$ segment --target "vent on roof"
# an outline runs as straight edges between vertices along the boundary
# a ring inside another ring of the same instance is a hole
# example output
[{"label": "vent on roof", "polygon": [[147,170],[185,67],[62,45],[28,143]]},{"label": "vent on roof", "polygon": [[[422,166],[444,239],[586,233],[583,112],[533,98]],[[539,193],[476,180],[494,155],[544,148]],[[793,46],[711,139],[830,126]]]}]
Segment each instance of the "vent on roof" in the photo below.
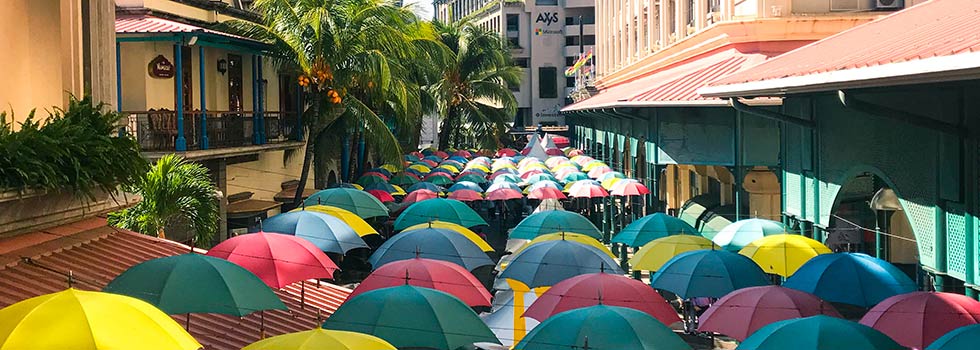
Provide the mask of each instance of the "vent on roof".
[{"label": "vent on roof", "polygon": [[859,4],[859,0],[830,0],[830,7],[831,11],[854,11],[860,9]]},{"label": "vent on roof", "polygon": [[875,9],[881,9],[885,10],[900,9],[904,7],[903,0],[876,0],[876,4]]}]

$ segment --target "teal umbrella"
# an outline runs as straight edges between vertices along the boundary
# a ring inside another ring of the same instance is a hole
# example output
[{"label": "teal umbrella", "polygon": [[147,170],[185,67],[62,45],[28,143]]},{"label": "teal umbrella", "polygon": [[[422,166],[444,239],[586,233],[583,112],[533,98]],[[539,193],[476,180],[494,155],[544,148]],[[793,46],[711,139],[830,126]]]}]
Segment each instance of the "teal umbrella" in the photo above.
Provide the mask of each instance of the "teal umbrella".
[{"label": "teal umbrella", "polygon": [[692,348],[670,329],[654,318],[641,311],[622,307],[603,305],[599,305],[576,309],[560,313],[549,318],[537,326],[514,347],[515,350],[613,349],[618,350],[634,349],[641,350],[688,350]]},{"label": "teal umbrella", "polygon": [[366,186],[377,183],[387,183],[389,180],[377,174],[372,175],[368,175],[362,176],[357,179],[356,183],[362,186]]},{"label": "teal umbrella", "polygon": [[352,227],[336,217],[320,212],[302,210],[275,215],[263,222],[263,231],[293,235],[308,240],[324,252],[329,252],[343,254],[350,250],[358,248],[369,248]]},{"label": "teal umbrella", "polygon": [[405,173],[399,173],[391,178],[389,182],[392,184],[404,187],[405,186],[410,186],[420,182],[420,180],[416,177],[409,175]]},{"label": "teal umbrella", "polygon": [[418,257],[446,261],[459,265],[470,271],[482,266],[494,265],[494,263],[475,242],[471,241],[465,236],[453,230],[442,228],[429,227],[404,231],[387,240],[369,257],[368,262],[376,269],[390,262],[411,259]]},{"label": "teal umbrella", "polygon": [[467,181],[479,184],[487,183],[489,181],[483,176],[482,176],[475,174],[467,174],[456,179],[456,183],[457,182]]},{"label": "teal umbrella", "polygon": [[514,239],[533,239],[539,235],[558,232],[566,232],[577,233],[587,235],[597,239],[602,239],[602,236],[598,229],[585,217],[574,212],[558,210],[550,210],[533,214],[522,220],[509,234],[509,238]]},{"label": "teal umbrella", "polygon": [[376,198],[367,192],[359,190],[347,188],[333,188],[316,192],[304,201],[304,205],[327,205],[341,208],[354,213],[362,218],[383,217],[388,215],[388,209]]},{"label": "teal umbrella", "polygon": [[774,221],[754,218],[737,221],[726,226],[723,229],[712,236],[710,232],[702,232],[705,237],[710,239],[716,244],[730,251],[739,251],[753,241],[766,236],[787,233],[785,226],[781,223]]},{"label": "teal umbrella", "polygon": [[567,183],[573,182],[581,180],[588,180],[590,179],[586,173],[580,172],[575,172],[567,175],[562,179],[561,178],[562,182]]},{"label": "teal umbrella", "polygon": [[273,309],[288,310],[278,297],[264,282],[251,272],[242,267],[223,259],[193,253],[149,260],[134,266],[120,274],[107,285],[103,291],[138,298],[155,306],[168,314],[213,313],[232,315],[242,317],[254,312]]},{"label": "teal umbrella", "polygon": [[434,198],[433,199],[417,202],[411,205],[400,214],[394,223],[394,229],[398,231],[414,225],[435,221],[451,222],[468,228],[487,224],[475,211],[464,203],[453,199]]},{"label": "teal umbrella", "polygon": [[507,182],[512,183],[518,183],[522,182],[522,180],[519,176],[512,174],[502,174],[497,176],[493,179],[493,183]]},{"label": "teal umbrella", "polygon": [[925,348],[927,350],[963,350],[974,349],[980,341],[980,324],[974,324],[955,329],[944,335]]},{"label": "teal umbrella", "polygon": [[657,213],[645,216],[631,223],[612,238],[611,242],[624,244],[634,247],[640,247],[653,240],[672,235],[684,234],[693,235],[698,235],[698,231],[682,220],[664,213]]},{"label": "teal umbrella", "polygon": [[770,324],[760,329],[751,335],[736,348],[742,350],[837,350],[841,349],[856,350],[893,350],[906,349],[884,334],[870,327],[852,321],[821,315],[809,317],[785,320]]},{"label": "teal umbrella", "polygon": [[735,290],[748,287],[768,285],[769,281],[762,269],[752,260],[742,255],[722,250],[695,250],[682,253],[667,261],[650,279],[650,284],[655,288],[669,291],[683,298],[704,297],[719,298]]},{"label": "teal umbrella", "polygon": [[469,306],[449,294],[433,289],[405,285],[374,290],[360,294],[346,301],[323,323],[323,328],[369,334],[383,339],[400,349],[442,349],[447,350],[472,349],[473,343],[480,342],[500,343],[493,333]]}]

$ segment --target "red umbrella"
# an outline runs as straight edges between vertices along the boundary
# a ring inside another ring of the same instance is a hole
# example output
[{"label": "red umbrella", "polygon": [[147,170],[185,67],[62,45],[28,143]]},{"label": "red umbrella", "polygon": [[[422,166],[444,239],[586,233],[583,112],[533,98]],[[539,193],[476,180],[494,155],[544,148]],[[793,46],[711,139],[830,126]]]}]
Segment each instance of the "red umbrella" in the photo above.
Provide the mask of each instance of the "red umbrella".
[{"label": "red umbrella", "polygon": [[410,285],[434,289],[451,294],[470,306],[491,306],[491,296],[482,283],[475,278],[471,273],[461,266],[450,262],[416,257],[417,258],[391,262],[383,265],[373,272],[357,286],[347,299],[349,299],[359,294],[377,289],[405,285]]},{"label": "red umbrella", "polygon": [[366,192],[370,193],[372,195],[382,202],[382,203],[393,202],[394,200],[393,196],[387,192],[383,190],[367,190]]},{"label": "red umbrella", "polygon": [[422,162],[429,166],[430,168],[435,167],[439,164],[438,163],[434,161],[427,159],[422,159],[421,162]]},{"label": "red umbrella", "polygon": [[228,260],[250,271],[272,288],[279,289],[296,282],[313,278],[332,278],[333,272],[339,268],[318,248],[307,240],[291,235],[260,232],[236,236],[221,243],[211,249],[207,255]]},{"label": "red umbrella", "polygon": [[648,314],[666,325],[681,321],[673,307],[652,288],[640,281],[620,275],[605,273],[591,273],[577,276],[567,279],[556,284],[538,298],[525,312],[523,316],[542,321],[553,315],[566,311],[600,304],[630,308],[638,310]]},{"label": "red umbrella", "polygon": [[980,302],[963,295],[950,293],[932,292],[912,292],[891,297],[882,301],[873,308],[861,319],[860,323],[876,329],[887,335],[901,345],[915,349],[920,349],[924,348],[948,332],[960,327],[980,323]]},{"label": "red umbrella", "polygon": [[504,149],[499,149],[496,153],[496,157],[512,157],[516,155],[517,151],[513,149],[509,148],[502,148]]},{"label": "red umbrella", "polygon": [[599,185],[583,181],[575,184],[569,189],[569,196],[572,197],[593,198],[608,197],[608,192]]},{"label": "red umbrella", "polygon": [[537,169],[531,169],[522,173],[521,173],[520,177],[525,180],[529,178],[530,176],[544,173],[544,171],[536,168]]},{"label": "red umbrella", "polygon": [[444,159],[449,158],[449,154],[443,151],[437,151],[432,154],[442,159]]},{"label": "red umbrella", "polygon": [[513,189],[507,188],[501,188],[490,192],[486,196],[486,200],[502,200],[519,199],[524,196],[518,191]]},{"label": "red umbrella", "polygon": [[556,146],[560,148],[568,147],[570,146],[570,142],[569,138],[561,136],[553,136],[552,139]]},{"label": "red umbrella", "polygon": [[471,152],[470,152],[466,150],[459,150],[455,152],[454,155],[461,156],[467,158],[471,158],[472,156]]},{"label": "red umbrella", "polygon": [[841,316],[832,305],[809,293],[779,286],[762,286],[739,289],[723,297],[713,304],[699,319],[699,331],[707,331],[720,333],[741,341],[760,328],[775,322],[790,319],[808,317],[818,315],[824,315],[841,318]]},{"label": "red umbrella", "polygon": [[564,193],[560,190],[555,188],[549,187],[540,187],[530,192],[528,196],[529,199],[565,199],[567,198]]},{"label": "red umbrella", "polygon": [[611,194],[617,196],[638,196],[648,194],[650,193],[649,189],[641,183],[635,182],[624,181],[620,181],[614,184],[612,189]]},{"label": "red umbrella", "polygon": [[582,150],[576,149],[571,151],[570,151],[567,156],[572,157],[578,156],[580,155],[584,155],[584,153]]},{"label": "red umbrella", "polygon": [[546,150],[546,155],[553,156],[564,156],[564,152],[557,148],[551,148]]},{"label": "red umbrella", "polygon": [[438,194],[430,190],[424,189],[419,189],[407,194],[401,203],[414,203],[430,199],[438,198]]},{"label": "red umbrella", "polygon": [[453,180],[453,179],[452,175],[446,172],[440,172],[442,171],[438,172],[432,172],[428,174],[424,177],[424,179],[428,179],[439,176],[441,177],[445,177],[451,180]]},{"label": "red umbrella", "polygon": [[467,201],[475,201],[484,199],[481,193],[473,190],[465,189],[460,189],[449,194],[447,198],[466,202]]}]

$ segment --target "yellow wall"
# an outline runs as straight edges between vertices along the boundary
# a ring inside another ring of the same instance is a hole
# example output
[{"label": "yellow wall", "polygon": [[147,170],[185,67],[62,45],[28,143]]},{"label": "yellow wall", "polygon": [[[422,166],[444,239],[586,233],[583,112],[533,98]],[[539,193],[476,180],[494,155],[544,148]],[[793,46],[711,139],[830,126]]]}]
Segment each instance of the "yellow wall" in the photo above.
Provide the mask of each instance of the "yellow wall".
[{"label": "yellow wall", "polygon": [[64,70],[71,70],[70,59],[66,60],[72,51],[62,41],[62,32],[71,28],[57,19],[61,18],[61,1],[51,0],[0,0],[0,61],[0,66],[5,68],[3,81],[0,85],[0,110],[8,111],[12,109],[17,121],[22,121],[31,109],[36,108],[43,117],[45,109],[62,105],[66,99],[63,90],[77,91],[64,83]]},{"label": "yellow wall", "polygon": [[[299,179],[301,172],[305,147],[295,149],[287,159],[285,151],[271,151],[259,153],[258,161],[227,165],[227,186],[229,194],[244,192],[254,192],[253,199],[272,200],[276,193],[281,191],[281,183],[286,181]],[[314,188],[312,169],[306,187],[310,189]]]}]

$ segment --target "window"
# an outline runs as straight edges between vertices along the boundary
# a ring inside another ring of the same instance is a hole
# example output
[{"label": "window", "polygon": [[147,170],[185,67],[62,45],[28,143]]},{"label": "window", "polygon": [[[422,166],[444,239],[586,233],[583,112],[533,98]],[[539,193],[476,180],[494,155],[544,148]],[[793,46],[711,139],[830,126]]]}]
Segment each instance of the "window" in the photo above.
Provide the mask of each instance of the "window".
[{"label": "window", "polygon": [[576,80],[574,76],[572,77],[567,77],[565,78],[566,82],[566,87],[572,88],[576,86]]},{"label": "window", "polygon": [[584,36],[583,37],[583,45],[595,45],[595,35],[586,35]]},{"label": "window", "polygon": [[519,37],[508,36],[507,40],[510,48],[518,49],[521,48],[519,41]]},{"label": "window", "polygon": [[558,0],[535,0],[535,5],[540,6],[557,6],[558,4]]},{"label": "window", "polygon": [[[565,25],[577,25],[579,24],[578,17],[572,16],[568,16],[570,17],[565,17]],[[593,16],[582,16],[582,21],[581,19],[582,24],[595,24],[595,17]]]},{"label": "window", "polygon": [[557,77],[557,67],[539,67],[538,72],[539,98],[558,98]]},{"label": "window", "polygon": [[577,57],[565,57],[565,66],[573,66],[576,61],[577,61]]},{"label": "window", "polygon": [[517,14],[508,14],[506,15],[507,31],[510,32],[519,32],[519,15]]},{"label": "window", "polygon": [[523,68],[528,68],[529,66],[529,59],[527,58],[514,58],[515,65],[516,65]]},{"label": "window", "polygon": [[579,41],[577,36],[566,36],[565,39],[565,46],[575,46],[579,44]]}]

